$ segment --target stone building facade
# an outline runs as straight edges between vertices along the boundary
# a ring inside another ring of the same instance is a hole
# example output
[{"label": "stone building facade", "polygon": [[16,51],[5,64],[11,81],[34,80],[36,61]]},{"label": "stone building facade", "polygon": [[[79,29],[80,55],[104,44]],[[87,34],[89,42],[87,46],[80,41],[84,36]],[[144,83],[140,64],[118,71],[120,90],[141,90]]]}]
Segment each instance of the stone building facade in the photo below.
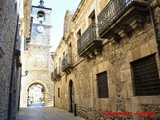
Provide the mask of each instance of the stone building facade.
[{"label": "stone building facade", "polygon": [[[160,111],[160,83],[159,74],[160,76],[159,56],[160,24],[160,0],[154,0],[150,2],[145,0],[122,0],[118,1],[114,0],[82,0],[74,14],[68,11],[66,12],[64,28],[64,34],[53,57],[55,69],[52,75],[52,78],[54,82],[55,102],[56,107],[72,112],[76,111],[77,115],[81,116],[89,120],[110,120],[132,119],[136,120],[143,119],[153,119],[158,120]],[[140,115],[133,114],[138,112],[136,111],[147,112],[155,111],[157,116],[140,117]],[[120,116],[108,114],[107,110],[114,112],[128,112],[133,113],[130,115],[124,115]]]},{"label": "stone building facade", "polygon": [[10,86],[12,82],[13,79],[11,78],[13,61],[13,55],[14,43],[15,39],[16,23],[17,19],[16,14],[15,2],[10,0],[2,0],[2,2],[0,6],[0,17],[1,21],[0,26],[1,29],[0,34],[0,69],[0,95],[1,93],[0,102],[0,117],[5,120],[7,120],[9,117],[9,110],[11,106],[9,103],[10,99],[9,99],[11,95],[9,94],[11,90]]},{"label": "stone building facade", "polygon": [[38,6],[32,6],[31,12],[30,16],[32,17],[31,30],[31,37],[27,39],[26,40],[24,46],[24,53],[22,71],[22,79],[21,86],[22,84],[20,106],[23,107],[27,107],[28,101],[29,101],[28,94],[29,87],[31,87],[33,85],[38,84],[44,87],[44,96],[45,106],[53,106],[54,91],[53,86],[54,88],[53,82],[51,79],[51,75],[52,67],[50,51],[50,34],[51,28],[52,28],[50,19],[52,10],[51,8],[48,8],[43,5],[45,3],[42,1],[40,1],[40,5]]},{"label": "stone building facade", "polygon": [[[0,96],[1,94],[0,101],[0,119],[7,120],[14,120],[16,112],[19,110],[19,100],[20,94],[21,74],[21,43],[23,39],[24,33],[20,31],[25,28],[22,26],[26,24],[23,20],[23,15],[25,15],[26,14],[22,12],[29,6],[24,7],[25,2],[27,1],[19,1],[5,0],[1,0],[0,11],[0,21],[1,19],[0,28],[0,77]],[[21,11],[21,14],[18,12]]]}]

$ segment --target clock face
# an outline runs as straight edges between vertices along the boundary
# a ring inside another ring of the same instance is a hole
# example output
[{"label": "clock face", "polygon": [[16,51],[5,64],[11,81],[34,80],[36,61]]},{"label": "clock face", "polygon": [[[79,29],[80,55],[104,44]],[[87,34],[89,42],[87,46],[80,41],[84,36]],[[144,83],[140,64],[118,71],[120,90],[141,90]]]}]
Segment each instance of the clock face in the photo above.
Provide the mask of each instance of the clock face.
[{"label": "clock face", "polygon": [[44,29],[43,26],[38,26],[37,29],[38,32],[42,33]]}]

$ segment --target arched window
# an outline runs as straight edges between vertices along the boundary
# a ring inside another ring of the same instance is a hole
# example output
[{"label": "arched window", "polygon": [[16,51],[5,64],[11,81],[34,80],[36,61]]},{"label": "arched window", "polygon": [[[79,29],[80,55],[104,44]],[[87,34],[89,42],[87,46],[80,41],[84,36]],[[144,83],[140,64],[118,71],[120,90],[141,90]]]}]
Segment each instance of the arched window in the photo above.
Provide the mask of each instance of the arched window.
[{"label": "arched window", "polygon": [[45,21],[45,13],[43,11],[39,11],[37,14],[37,17],[40,23],[43,23],[41,22]]}]

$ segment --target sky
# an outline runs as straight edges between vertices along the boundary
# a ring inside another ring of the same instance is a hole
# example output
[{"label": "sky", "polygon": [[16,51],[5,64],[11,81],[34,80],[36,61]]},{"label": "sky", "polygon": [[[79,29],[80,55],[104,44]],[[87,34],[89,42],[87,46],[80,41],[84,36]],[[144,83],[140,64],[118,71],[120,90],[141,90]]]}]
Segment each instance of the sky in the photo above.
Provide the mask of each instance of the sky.
[{"label": "sky", "polygon": [[[63,35],[63,31],[64,19],[65,14],[67,9],[72,11],[77,9],[79,2],[80,4],[80,0],[44,0],[44,6],[48,8],[52,8],[52,17],[51,19],[52,23],[51,40],[51,47],[52,45],[51,51],[54,52],[58,46],[59,43]],[[39,5],[39,0],[32,0],[32,5],[36,5],[35,6]]]}]

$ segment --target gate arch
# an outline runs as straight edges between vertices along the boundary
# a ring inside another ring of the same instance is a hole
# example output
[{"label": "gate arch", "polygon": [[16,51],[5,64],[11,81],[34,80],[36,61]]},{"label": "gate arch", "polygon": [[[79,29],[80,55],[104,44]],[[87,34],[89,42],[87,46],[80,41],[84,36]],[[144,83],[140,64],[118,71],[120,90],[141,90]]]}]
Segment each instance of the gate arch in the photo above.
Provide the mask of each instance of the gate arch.
[{"label": "gate arch", "polygon": [[[49,101],[47,100],[48,96],[49,90],[50,89],[52,88],[48,86],[42,81],[40,80],[32,81],[30,80],[26,81],[28,80],[24,81],[23,85],[22,83],[21,86],[21,92],[20,103],[20,107],[27,107],[27,103],[28,93],[28,88],[33,85],[35,84],[39,84],[43,86],[44,88],[44,100],[45,106],[53,106],[51,102],[51,104],[47,102]],[[48,88],[49,87],[49,89]]]},{"label": "gate arch", "polygon": [[[32,90],[31,87],[33,86],[37,87],[38,88],[38,85],[42,87],[41,89],[41,93],[43,96],[40,100],[39,98],[39,102],[42,101],[44,101],[44,105],[45,107],[46,97],[46,88],[43,84],[38,82],[35,82],[30,85],[29,86],[27,90],[28,95],[27,93],[28,97],[27,95],[27,106],[31,105],[33,101],[34,101],[36,96],[33,97],[33,95],[32,96],[32,99],[31,96],[30,91],[31,93],[30,88]],[[35,90],[31,91],[34,93],[31,94],[34,94],[35,94],[34,91]],[[36,86],[36,85],[37,85],[37,86]]]}]

